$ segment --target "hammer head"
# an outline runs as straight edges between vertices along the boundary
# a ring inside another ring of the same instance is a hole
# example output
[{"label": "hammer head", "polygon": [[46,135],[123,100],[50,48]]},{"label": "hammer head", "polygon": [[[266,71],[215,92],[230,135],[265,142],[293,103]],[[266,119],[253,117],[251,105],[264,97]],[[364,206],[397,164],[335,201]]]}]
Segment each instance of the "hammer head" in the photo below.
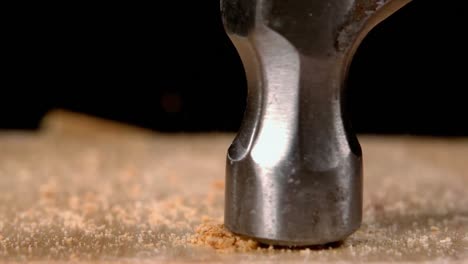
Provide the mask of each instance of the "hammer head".
[{"label": "hammer head", "polygon": [[343,240],[360,227],[362,212],[362,168],[361,149],[344,110],[345,81],[349,65],[356,48],[367,32],[380,21],[404,5],[408,1],[358,0],[285,1],[279,0],[221,0],[221,10],[226,31],[241,56],[248,81],[248,97],[246,110],[242,125],[227,154],[225,202],[225,226],[234,233],[250,237],[268,244],[291,246],[302,246],[324,244]]}]

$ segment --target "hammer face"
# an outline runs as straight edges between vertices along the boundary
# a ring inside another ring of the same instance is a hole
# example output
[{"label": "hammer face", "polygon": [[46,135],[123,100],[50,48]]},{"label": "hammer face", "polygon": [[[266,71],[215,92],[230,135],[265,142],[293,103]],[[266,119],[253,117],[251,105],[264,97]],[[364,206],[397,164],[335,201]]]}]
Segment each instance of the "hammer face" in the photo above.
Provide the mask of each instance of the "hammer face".
[{"label": "hammer face", "polygon": [[226,197],[225,226],[234,233],[254,238],[259,241],[268,244],[287,246],[304,246],[325,244],[342,240],[359,228],[361,222],[362,186],[362,175],[359,157],[352,155],[343,158],[338,166],[325,171],[313,171],[302,161],[291,159],[286,160],[273,167],[266,167],[249,157],[239,161],[228,160],[226,179]]}]

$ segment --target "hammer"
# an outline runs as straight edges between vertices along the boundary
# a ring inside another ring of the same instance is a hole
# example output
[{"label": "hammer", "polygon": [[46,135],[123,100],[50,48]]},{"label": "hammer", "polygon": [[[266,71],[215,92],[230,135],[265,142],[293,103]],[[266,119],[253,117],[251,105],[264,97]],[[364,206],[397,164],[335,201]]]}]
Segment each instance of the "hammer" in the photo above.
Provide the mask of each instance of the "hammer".
[{"label": "hammer", "polygon": [[240,55],[248,82],[248,98],[243,120],[236,137],[227,151],[224,224],[233,233],[251,238],[266,244],[285,246],[304,246],[319,245],[342,241],[360,227],[362,216],[363,163],[361,147],[345,110],[346,79],[350,63],[357,48],[371,29],[411,0],[221,0],[221,13],[225,30]]}]

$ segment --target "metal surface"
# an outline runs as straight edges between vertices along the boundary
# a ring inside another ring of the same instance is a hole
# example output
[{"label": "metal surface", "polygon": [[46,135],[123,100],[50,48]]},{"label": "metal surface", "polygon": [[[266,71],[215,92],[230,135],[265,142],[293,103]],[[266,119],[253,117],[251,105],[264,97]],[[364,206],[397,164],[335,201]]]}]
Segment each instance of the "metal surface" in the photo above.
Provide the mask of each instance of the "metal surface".
[{"label": "metal surface", "polygon": [[264,243],[280,245],[297,246],[324,244],[343,240],[360,227],[362,210],[362,166],[361,149],[344,110],[345,89],[344,84],[351,59],[358,45],[370,29],[409,1],[351,0],[310,1],[300,0],[289,1],[275,0],[222,0],[221,8],[225,29],[240,54],[248,80],[248,103],[242,126],[228,151],[226,174],[225,207],[225,226],[234,233],[254,238]]}]

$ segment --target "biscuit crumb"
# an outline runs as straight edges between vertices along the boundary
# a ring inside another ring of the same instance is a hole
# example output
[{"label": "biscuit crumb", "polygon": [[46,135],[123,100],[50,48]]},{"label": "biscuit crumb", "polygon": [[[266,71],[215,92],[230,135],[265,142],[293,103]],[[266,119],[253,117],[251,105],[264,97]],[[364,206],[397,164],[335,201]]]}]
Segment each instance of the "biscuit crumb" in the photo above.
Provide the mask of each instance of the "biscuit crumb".
[{"label": "biscuit crumb", "polygon": [[218,190],[224,190],[225,186],[225,182],[222,180],[215,180],[217,181],[213,181],[212,186],[214,188]]},{"label": "biscuit crumb", "polygon": [[195,233],[190,241],[193,245],[207,246],[211,247],[217,250],[230,252],[237,251],[242,252],[246,252],[256,250],[259,248],[259,243],[250,239],[244,238],[236,235],[227,230],[224,225],[213,221],[208,220],[201,224],[195,228]]},{"label": "biscuit crumb", "polygon": [[451,244],[451,238],[447,237],[444,239],[439,241],[440,243],[445,244]]}]

